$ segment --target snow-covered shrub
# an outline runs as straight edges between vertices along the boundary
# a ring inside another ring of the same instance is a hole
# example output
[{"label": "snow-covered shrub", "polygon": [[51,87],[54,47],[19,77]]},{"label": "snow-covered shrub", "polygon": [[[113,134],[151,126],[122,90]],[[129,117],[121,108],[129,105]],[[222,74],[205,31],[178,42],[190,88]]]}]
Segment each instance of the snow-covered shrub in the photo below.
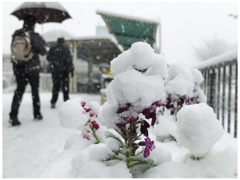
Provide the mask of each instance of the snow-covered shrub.
[{"label": "snow-covered shrub", "polygon": [[[101,115],[105,122],[107,127],[115,129],[121,136],[117,137],[112,133],[108,133],[107,137],[112,138],[118,142],[114,145],[110,147],[113,153],[109,156],[108,161],[113,160],[122,160],[126,162],[128,168],[131,168],[137,165],[153,165],[153,161],[151,159],[147,158],[155,147],[154,142],[150,138],[148,134],[148,128],[155,125],[157,118],[156,109],[159,107],[164,106],[165,94],[164,84],[167,73],[167,65],[165,59],[162,55],[156,54],[154,52],[150,45],[142,42],[138,42],[133,44],[130,49],[121,54],[111,62],[111,71],[115,76],[113,81],[109,85],[107,89],[107,102],[103,105]],[[143,150],[142,147],[146,147]]]},{"label": "snow-covered shrub", "polygon": [[83,138],[85,138],[89,140],[91,139],[91,136],[95,138],[96,142],[96,143],[100,143],[99,139],[96,133],[96,132],[99,128],[99,124],[97,122],[99,112],[100,104],[97,102],[92,101],[87,106],[85,101],[81,98],[74,98],[76,99],[69,100],[63,103],[59,109],[58,108],[58,112],[60,120],[61,125],[66,128],[71,128],[81,130],[81,134]]},{"label": "snow-covered shrub", "polygon": [[177,140],[180,144],[189,149],[190,152],[196,157],[201,157],[208,152],[217,141],[222,137],[223,133],[223,129],[220,123],[216,118],[216,116],[211,107],[204,103],[200,103],[200,104],[191,105],[183,107],[178,113],[177,116],[178,119],[177,124]]}]

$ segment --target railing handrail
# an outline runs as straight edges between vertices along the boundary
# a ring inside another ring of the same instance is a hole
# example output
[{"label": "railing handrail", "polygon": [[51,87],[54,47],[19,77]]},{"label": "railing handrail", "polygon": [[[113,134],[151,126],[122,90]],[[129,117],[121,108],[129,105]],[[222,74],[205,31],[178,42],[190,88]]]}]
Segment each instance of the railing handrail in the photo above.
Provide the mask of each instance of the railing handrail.
[{"label": "railing handrail", "polygon": [[200,70],[212,68],[218,67],[222,66],[226,64],[231,64],[238,60],[237,55],[238,55],[237,51],[238,53],[237,49],[233,49],[233,50],[227,52],[211,58],[206,60],[205,61],[192,66],[191,68],[195,68]]}]

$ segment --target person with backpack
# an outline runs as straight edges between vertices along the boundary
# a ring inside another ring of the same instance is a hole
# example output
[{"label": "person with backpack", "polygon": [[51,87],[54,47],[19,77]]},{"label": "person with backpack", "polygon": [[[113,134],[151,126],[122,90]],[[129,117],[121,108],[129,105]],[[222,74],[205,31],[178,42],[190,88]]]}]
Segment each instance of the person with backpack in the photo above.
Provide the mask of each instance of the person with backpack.
[{"label": "person with backpack", "polygon": [[53,84],[52,95],[51,104],[51,108],[55,108],[55,105],[57,101],[60,88],[62,85],[63,97],[64,101],[67,101],[69,98],[69,72],[73,78],[74,74],[74,68],[71,55],[69,49],[65,44],[65,42],[64,38],[58,38],[58,41],[57,39],[58,44],[50,48],[50,49],[47,55],[47,60],[49,61],[51,69],[52,78]]},{"label": "person with backpack", "polygon": [[32,15],[25,15],[23,19],[24,21],[23,28],[16,30],[12,36],[11,51],[11,62],[12,60],[14,74],[16,78],[17,87],[14,94],[11,107],[10,118],[9,123],[13,126],[19,125],[21,124],[18,118],[18,113],[23,94],[25,90],[27,84],[29,83],[31,87],[32,98],[33,102],[33,114],[35,120],[41,120],[43,117],[40,111],[39,85],[39,79],[40,67],[39,54],[44,55],[48,52],[45,47],[45,42],[39,34],[34,32],[36,22],[36,18]]}]

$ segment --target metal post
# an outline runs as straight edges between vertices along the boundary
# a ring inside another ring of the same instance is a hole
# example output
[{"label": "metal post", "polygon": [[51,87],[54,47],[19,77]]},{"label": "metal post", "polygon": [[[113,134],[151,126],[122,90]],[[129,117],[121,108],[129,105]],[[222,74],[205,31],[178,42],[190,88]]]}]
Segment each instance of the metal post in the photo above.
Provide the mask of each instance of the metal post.
[{"label": "metal post", "polygon": [[228,87],[229,85],[228,90],[228,131],[230,134],[231,124],[231,85],[232,71],[232,66],[230,63],[229,68],[229,74]]},{"label": "metal post", "polygon": [[224,128],[225,125],[225,121],[224,123],[225,119],[225,90],[226,76],[226,66],[224,66],[223,69],[223,82],[222,80],[223,85],[223,89],[221,90],[223,90],[222,97],[222,124]]},{"label": "metal post", "polygon": [[216,74],[214,69],[212,69],[212,73],[209,74],[209,104],[215,111],[216,109],[216,97],[215,99],[216,91],[216,86],[215,88],[216,82]]},{"label": "metal post", "polygon": [[221,67],[218,67],[218,85],[217,89],[218,87],[217,100],[217,118],[219,121],[219,117],[220,111],[219,113],[220,109],[219,107],[220,103],[220,91],[221,77]]},{"label": "metal post", "polygon": [[238,103],[238,64],[236,61],[235,68],[236,66],[235,77],[235,121],[234,125],[235,123],[234,137],[237,138],[238,121],[237,123],[238,120],[237,118],[238,114],[237,116],[238,111],[237,113]]},{"label": "metal post", "polygon": [[204,94],[208,95],[207,94],[207,70],[204,70]]}]

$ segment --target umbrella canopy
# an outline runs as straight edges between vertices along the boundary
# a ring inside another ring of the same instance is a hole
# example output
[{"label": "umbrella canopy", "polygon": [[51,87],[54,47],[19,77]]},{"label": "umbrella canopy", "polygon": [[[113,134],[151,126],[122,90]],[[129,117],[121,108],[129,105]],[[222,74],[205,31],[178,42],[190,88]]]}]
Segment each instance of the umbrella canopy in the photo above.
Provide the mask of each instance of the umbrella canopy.
[{"label": "umbrella canopy", "polygon": [[33,15],[35,16],[38,23],[41,24],[49,22],[58,22],[60,23],[65,20],[69,18],[71,18],[67,11],[66,10],[60,3],[56,2],[25,2],[22,4],[14,10],[11,14],[12,15],[16,16],[19,20],[23,20],[23,17],[28,14]]}]

